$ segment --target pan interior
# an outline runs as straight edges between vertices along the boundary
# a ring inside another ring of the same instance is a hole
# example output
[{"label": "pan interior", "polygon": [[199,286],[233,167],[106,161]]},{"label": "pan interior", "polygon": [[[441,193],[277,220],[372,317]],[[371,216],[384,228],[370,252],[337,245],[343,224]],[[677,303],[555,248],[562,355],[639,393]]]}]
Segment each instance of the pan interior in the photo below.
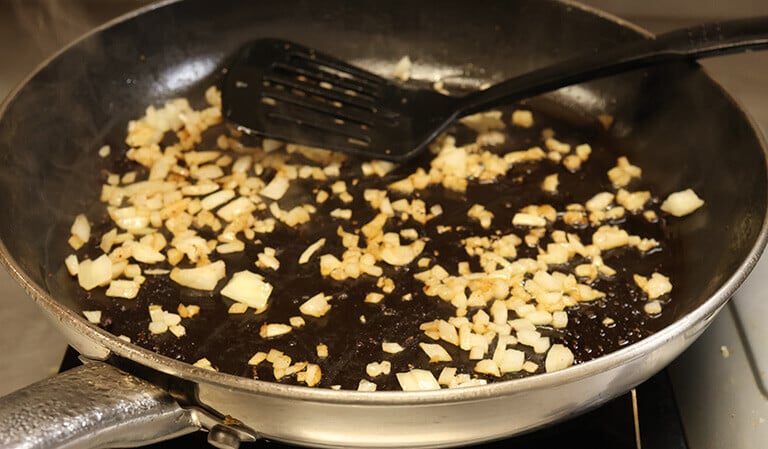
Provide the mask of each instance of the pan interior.
[{"label": "pan interior", "polygon": [[[7,103],[0,125],[0,237],[10,257],[27,278],[60,303],[78,313],[87,306],[78,299],[73,282],[62,274],[62,259],[71,252],[65,240],[74,216],[85,210],[95,216],[102,179],[97,151],[104,143],[122,149],[126,122],[141,115],[145,107],[180,95],[200,99],[205,88],[215,82],[228,54],[249,38],[274,37],[309,43],[324,51],[383,72],[407,53],[416,63],[415,75],[428,79],[436,73],[468,85],[496,81],[584,51],[598,51],[617,42],[641,38],[637,33],[574,7],[532,0],[511,3],[411,2],[398,1],[368,5],[341,1],[319,2],[306,1],[259,3],[190,1],[166,6],[88,36],[41,69]],[[760,141],[741,110],[696,65],[676,64],[627,74],[577,86],[531,101],[533,105],[576,125],[602,113],[615,117],[609,137],[632,161],[645,168],[644,179],[661,196],[689,186],[708,202],[704,211],[670,224],[676,258],[675,300],[664,310],[663,323],[672,323],[706,302],[739,268],[757,241],[766,211],[765,159]]]}]

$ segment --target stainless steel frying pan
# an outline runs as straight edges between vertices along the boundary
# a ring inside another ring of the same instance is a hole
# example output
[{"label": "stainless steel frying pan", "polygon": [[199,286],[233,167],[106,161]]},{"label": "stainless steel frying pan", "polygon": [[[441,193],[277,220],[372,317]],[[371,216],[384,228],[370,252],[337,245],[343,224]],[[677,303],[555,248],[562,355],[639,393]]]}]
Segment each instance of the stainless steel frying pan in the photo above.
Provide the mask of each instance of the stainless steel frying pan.
[{"label": "stainless steel frying pan", "polygon": [[205,428],[215,444],[227,448],[262,436],[296,444],[327,447],[433,447],[466,444],[508,436],[568,418],[611,399],[651,376],[680,354],[704,330],[752,268],[766,242],[767,179],[764,143],[749,118],[696,64],[675,64],[630,73],[565,89],[533,101],[552,106],[575,121],[607,112],[616,118],[611,133],[630,159],[646,168],[644,177],[662,196],[683,186],[692,187],[708,202],[705,212],[671,223],[680,277],[673,302],[664,311],[668,326],[638,343],[563,371],[467,389],[424,392],[363,392],[315,389],[270,383],[199,369],[123,341],[82,319],[82,304],[56,274],[68,250],[62,238],[77,213],[97,201],[100,183],[93,153],[111,133],[123,133],[125,124],[150,104],[172,97],[197,94],[214,81],[226,56],[247,39],[271,36],[303,42],[376,71],[384,71],[405,53],[419,62],[420,77],[449,76],[466,85],[497,81],[578,53],[599,51],[620,42],[653,37],[627,23],[576,4],[536,0],[453,2],[391,0],[386,2],[291,0],[268,2],[190,0],[169,2],[131,14],[92,32],[45,63],[7,98],[0,111],[0,260],[89,364],[0,399],[0,445],[7,447],[90,447],[139,445]]}]

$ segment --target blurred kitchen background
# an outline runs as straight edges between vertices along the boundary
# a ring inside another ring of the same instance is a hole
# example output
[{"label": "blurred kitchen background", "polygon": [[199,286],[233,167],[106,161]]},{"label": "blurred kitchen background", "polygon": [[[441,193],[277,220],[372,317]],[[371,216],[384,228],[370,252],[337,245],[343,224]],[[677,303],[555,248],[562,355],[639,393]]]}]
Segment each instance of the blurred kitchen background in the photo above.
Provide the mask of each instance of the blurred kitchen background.
[{"label": "blurred kitchen background", "polygon": [[[55,51],[89,30],[115,17],[150,3],[146,0],[0,0],[0,99],[4,98],[26,75]],[[64,340],[47,322],[34,304],[4,271],[0,270],[0,385],[0,396],[57,372],[66,347]],[[702,21],[768,14],[768,1],[764,0],[641,0],[588,0],[583,3],[603,9],[655,32]],[[722,83],[766,130],[768,119],[768,52],[706,60],[703,64],[713,77]],[[753,275],[764,276],[759,270]],[[725,315],[717,320],[730,319]]]}]

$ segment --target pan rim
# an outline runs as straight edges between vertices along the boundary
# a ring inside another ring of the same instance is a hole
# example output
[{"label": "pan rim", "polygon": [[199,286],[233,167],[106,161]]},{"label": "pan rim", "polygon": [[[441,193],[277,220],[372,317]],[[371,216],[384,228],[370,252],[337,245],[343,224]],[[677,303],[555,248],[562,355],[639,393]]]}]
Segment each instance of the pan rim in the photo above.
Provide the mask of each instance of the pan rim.
[{"label": "pan rim", "polygon": [[[699,322],[707,324],[727,302],[751,271],[768,243],[768,210],[756,239],[748,255],[731,276],[703,304],[658,332],[622,349],[561,371],[466,388],[411,392],[393,391],[360,392],[352,390],[334,390],[276,383],[207,370],[161,355],[150,350],[124,341],[103,329],[89,323],[76,312],[62,305],[40,286],[30,281],[10,254],[4,242],[0,241],[0,262],[40,307],[70,329],[108,351],[107,356],[112,355],[127,359],[151,369],[189,381],[246,393],[338,404],[373,405],[423,405],[450,402],[480,400],[501,395],[510,395],[518,392],[545,389],[575,382],[639,358],[690,330]],[[12,90],[0,105],[0,120],[25,85],[51,62],[92,35],[142,14],[178,3],[183,0],[164,0],[131,11],[94,28],[62,48],[43,61]],[[611,14],[571,0],[549,0],[578,8],[629,29],[647,38],[655,35],[640,27]],[[702,69],[709,80],[720,89],[723,95],[736,106],[755,134],[768,166],[768,149],[765,136],[752,116],[714,79]]]}]

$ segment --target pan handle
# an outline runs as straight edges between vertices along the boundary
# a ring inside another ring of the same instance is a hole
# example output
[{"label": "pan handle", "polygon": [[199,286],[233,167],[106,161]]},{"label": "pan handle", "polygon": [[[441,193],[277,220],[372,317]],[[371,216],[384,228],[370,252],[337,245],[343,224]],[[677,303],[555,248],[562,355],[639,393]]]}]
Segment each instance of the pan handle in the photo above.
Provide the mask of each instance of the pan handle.
[{"label": "pan handle", "polygon": [[49,449],[86,449],[108,447],[134,447],[169,439],[198,430],[201,425],[195,410],[182,408],[166,391],[103,362],[92,362],[65,372],[0,398],[0,448]]}]

